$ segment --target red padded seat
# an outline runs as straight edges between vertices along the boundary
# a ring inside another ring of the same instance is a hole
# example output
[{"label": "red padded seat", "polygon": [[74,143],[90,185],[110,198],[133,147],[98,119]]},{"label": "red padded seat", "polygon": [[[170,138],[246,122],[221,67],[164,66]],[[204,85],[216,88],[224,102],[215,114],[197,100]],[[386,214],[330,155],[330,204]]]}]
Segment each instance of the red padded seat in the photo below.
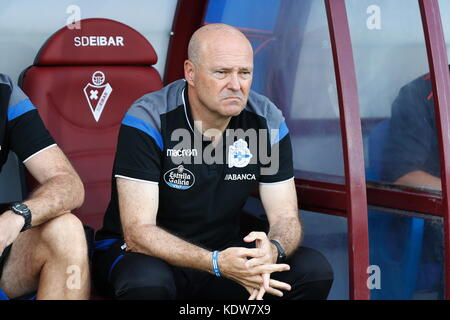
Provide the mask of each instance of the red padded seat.
[{"label": "red padded seat", "polygon": [[35,60],[34,64],[23,72],[20,82],[23,89],[37,108],[44,122],[59,146],[64,151],[79,174],[85,186],[86,196],[83,206],[74,212],[84,223],[96,229],[101,226],[104,213],[110,199],[111,177],[118,132],[122,120],[127,110],[134,101],[146,93],[159,90],[162,86],[161,77],[153,66],[157,61],[156,52],[146,38],[130,27],[117,21],[96,18],[81,20],[81,29],[70,29],[65,27],[56,32],[42,47]]}]

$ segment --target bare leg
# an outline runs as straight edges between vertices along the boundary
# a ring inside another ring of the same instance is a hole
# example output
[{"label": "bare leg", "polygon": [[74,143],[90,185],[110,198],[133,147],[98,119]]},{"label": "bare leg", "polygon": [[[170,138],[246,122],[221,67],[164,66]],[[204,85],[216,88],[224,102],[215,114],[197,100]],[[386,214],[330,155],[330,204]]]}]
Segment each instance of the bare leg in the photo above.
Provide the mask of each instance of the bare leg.
[{"label": "bare leg", "polygon": [[86,240],[81,222],[73,214],[65,214],[20,234],[13,244],[9,257],[5,265],[2,277],[0,281],[0,287],[11,299],[38,290],[37,299],[88,299],[90,291],[90,281],[89,266]]}]

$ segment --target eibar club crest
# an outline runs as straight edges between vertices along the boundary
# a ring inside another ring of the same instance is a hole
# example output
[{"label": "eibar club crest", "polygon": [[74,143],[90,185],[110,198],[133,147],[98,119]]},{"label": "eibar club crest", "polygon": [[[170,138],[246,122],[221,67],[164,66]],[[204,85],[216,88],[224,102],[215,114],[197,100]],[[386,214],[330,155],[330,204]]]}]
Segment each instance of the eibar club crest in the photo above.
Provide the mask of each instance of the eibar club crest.
[{"label": "eibar club crest", "polygon": [[248,145],[246,141],[242,139],[240,139],[236,141],[229,147],[228,160],[228,166],[229,168],[236,167],[241,168],[245,167],[249,164],[252,157],[252,155],[248,147]]},{"label": "eibar club crest", "polygon": [[90,83],[87,84],[84,89],[84,93],[89,104],[90,108],[95,120],[98,122],[100,118],[106,104],[111,94],[113,89],[109,83],[103,84],[106,78],[103,72],[97,70],[92,76],[92,84]]}]

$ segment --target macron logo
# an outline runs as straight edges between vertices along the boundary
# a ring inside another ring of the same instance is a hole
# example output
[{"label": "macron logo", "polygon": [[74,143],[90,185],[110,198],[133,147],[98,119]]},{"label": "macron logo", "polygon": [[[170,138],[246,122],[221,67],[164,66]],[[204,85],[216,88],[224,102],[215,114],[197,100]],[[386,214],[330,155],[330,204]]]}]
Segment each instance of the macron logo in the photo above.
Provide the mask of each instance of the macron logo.
[{"label": "macron logo", "polygon": [[108,46],[116,46],[114,47],[124,46],[124,38],[121,36],[114,36],[116,37],[111,36],[107,37],[108,36],[83,36],[79,37],[74,37],[74,43],[75,47],[81,47],[79,46],[85,47]]},{"label": "macron logo", "polygon": [[184,150],[178,149],[167,149],[167,151],[166,155],[172,157],[188,157],[192,156],[196,157],[197,155],[197,149],[182,149]]}]

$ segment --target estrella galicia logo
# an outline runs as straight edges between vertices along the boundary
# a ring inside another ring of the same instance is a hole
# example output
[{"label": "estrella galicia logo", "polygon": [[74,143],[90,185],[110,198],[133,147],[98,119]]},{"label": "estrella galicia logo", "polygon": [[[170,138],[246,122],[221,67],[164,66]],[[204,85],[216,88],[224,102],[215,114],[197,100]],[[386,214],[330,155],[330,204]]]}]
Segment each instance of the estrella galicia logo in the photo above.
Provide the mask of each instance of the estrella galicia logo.
[{"label": "estrella galicia logo", "polygon": [[177,189],[182,190],[186,190],[190,188],[194,185],[195,181],[195,177],[192,172],[181,165],[168,171],[164,175],[164,180],[168,186]]}]

